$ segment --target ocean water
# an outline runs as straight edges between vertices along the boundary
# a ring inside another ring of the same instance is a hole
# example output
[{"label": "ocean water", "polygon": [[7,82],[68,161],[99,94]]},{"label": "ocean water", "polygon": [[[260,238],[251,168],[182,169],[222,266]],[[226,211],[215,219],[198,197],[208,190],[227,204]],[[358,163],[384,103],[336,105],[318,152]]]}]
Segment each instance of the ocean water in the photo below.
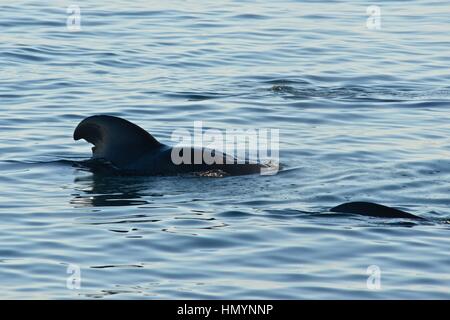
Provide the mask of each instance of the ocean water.
[{"label": "ocean water", "polygon": [[[218,299],[410,299],[450,299],[450,109],[450,4],[446,1],[296,1],[292,0],[272,1],[92,1],[0,1],[0,297],[7,299]],[[116,115],[134,121],[164,143],[172,144],[171,133],[178,129],[192,130],[194,121],[202,121],[205,127],[221,130],[271,128],[279,130],[281,172],[271,176],[254,175],[217,178],[190,176],[160,177],[124,177],[95,175],[71,164],[91,157],[91,145],[83,141],[73,141],[72,132],[82,118],[96,114]],[[393,206],[427,218],[425,222],[394,220],[328,213],[328,209],[346,201],[370,201]],[[67,9],[70,4],[80,6],[80,31],[68,21],[77,21]],[[367,7],[378,4],[381,14],[368,21]]]}]

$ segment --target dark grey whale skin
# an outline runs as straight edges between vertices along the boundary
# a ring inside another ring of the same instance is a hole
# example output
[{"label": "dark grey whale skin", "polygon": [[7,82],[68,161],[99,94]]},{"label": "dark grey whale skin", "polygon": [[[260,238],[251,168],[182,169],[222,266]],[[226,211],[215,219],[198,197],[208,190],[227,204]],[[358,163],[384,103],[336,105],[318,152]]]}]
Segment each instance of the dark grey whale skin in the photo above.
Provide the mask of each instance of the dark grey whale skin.
[{"label": "dark grey whale skin", "polygon": [[[94,145],[92,160],[98,160],[97,168],[103,161],[120,174],[129,175],[172,175],[201,172],[220,171],[226,175],[243,175],[261,173],[261,169],[267,166],[257,163],[236,163],[234,159],[223,153],[218,154],[223,160],[223,164],[218,163],[208,164],[203,161],[197,164],[194,163],[194,154],[203,153],[206,148],[190,148],[191,154],[191,162],[187,164],[174,164],[171,157],[173,148],[159,142],[146,131],[133,123],[118,117],[106,115],[94,115],[86,118],[79,123],[74,132],[73,136],[74,140],[84,139]],[[234,163],[226,163],[226,159],[232,159]]]},{"label": "dark grey whale skin", "polygon": [[331,212],[347,213],[365,216],[384,218],[399,218],[421,220],[426,220],[426,219],[398,209],[374,203],[366,202],[349,202],[337,206],[330,209]]}]

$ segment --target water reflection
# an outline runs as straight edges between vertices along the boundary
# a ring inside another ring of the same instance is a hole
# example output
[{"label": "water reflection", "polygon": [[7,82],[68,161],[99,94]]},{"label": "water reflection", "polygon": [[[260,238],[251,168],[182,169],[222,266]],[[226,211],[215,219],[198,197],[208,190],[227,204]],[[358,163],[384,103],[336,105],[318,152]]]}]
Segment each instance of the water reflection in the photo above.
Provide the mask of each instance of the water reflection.
[{"label": "water reflection", "polygon": [[77,207],[90,207],[113,206],[132,206],[143,205],[151,203],[147,197],[158,197],[163,195],[161,194],[152,192],[152,183],[151,179],[140,177],[123,177],[92,174],[87,176],[77,177],[74,180],[76,191],[81,192],[74,195],[70,202],[73,205]]}]

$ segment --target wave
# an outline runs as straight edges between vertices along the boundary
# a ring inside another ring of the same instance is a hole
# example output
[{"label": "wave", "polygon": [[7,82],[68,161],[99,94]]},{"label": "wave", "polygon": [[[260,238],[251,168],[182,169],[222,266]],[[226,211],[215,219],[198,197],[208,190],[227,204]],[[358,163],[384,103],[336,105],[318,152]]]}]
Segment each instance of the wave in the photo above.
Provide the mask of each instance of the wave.
[{"label": "wave", "polygon": [[430,89],[419,90],[406,88],[403,85],[402,88],[390,88],[362,86],[334,86],[326,87],[314,85],[306,81],[294,82],[296,81],[274,81],[269,90],[274,93],[278,94],[287,99],[306,100],[314,98],[350,100],[378,101],[391,102],[417,100],[446,100],[450,99],[450,88]]}]

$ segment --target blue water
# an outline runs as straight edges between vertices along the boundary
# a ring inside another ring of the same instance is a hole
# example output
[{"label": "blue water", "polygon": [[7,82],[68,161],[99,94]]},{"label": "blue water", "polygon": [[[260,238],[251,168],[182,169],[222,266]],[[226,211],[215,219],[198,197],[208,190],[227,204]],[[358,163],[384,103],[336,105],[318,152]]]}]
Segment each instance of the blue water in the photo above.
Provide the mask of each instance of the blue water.
[{"label": "blue water", "polygon": [[[381,29],[367,29],[366,1],[132,1],[80,1],[82,30],[72,33],[66,26],[68,1],[2,1],[0,12],[0,297],[9,299],[106,298],[132,299],[155,298],[216,298],[359,299],[450,298],[450,195],[450,7],[447,1],[380,1]],[[224,130],[228,128],[256,129],[262,127],[280,129],[280,161],[284,168],[275,176],[201,177],[109,177],[94,175],[69,163],[90,158],[90,144],[72,139],[73,129],[86,115],[109,114],[124,117],[142,126],[167,145],[174,129],[192,129],[193,121],[202,121],[206,127]],[[347,201],[371,201],[393,206],[430,219],[425,222],[380,219],[327,213],[329,208]],[[380,288],[368,287],[367,267],[376,264],[381,272]],[[69,264],[81,268],[81,288],[67,286]]]}]

